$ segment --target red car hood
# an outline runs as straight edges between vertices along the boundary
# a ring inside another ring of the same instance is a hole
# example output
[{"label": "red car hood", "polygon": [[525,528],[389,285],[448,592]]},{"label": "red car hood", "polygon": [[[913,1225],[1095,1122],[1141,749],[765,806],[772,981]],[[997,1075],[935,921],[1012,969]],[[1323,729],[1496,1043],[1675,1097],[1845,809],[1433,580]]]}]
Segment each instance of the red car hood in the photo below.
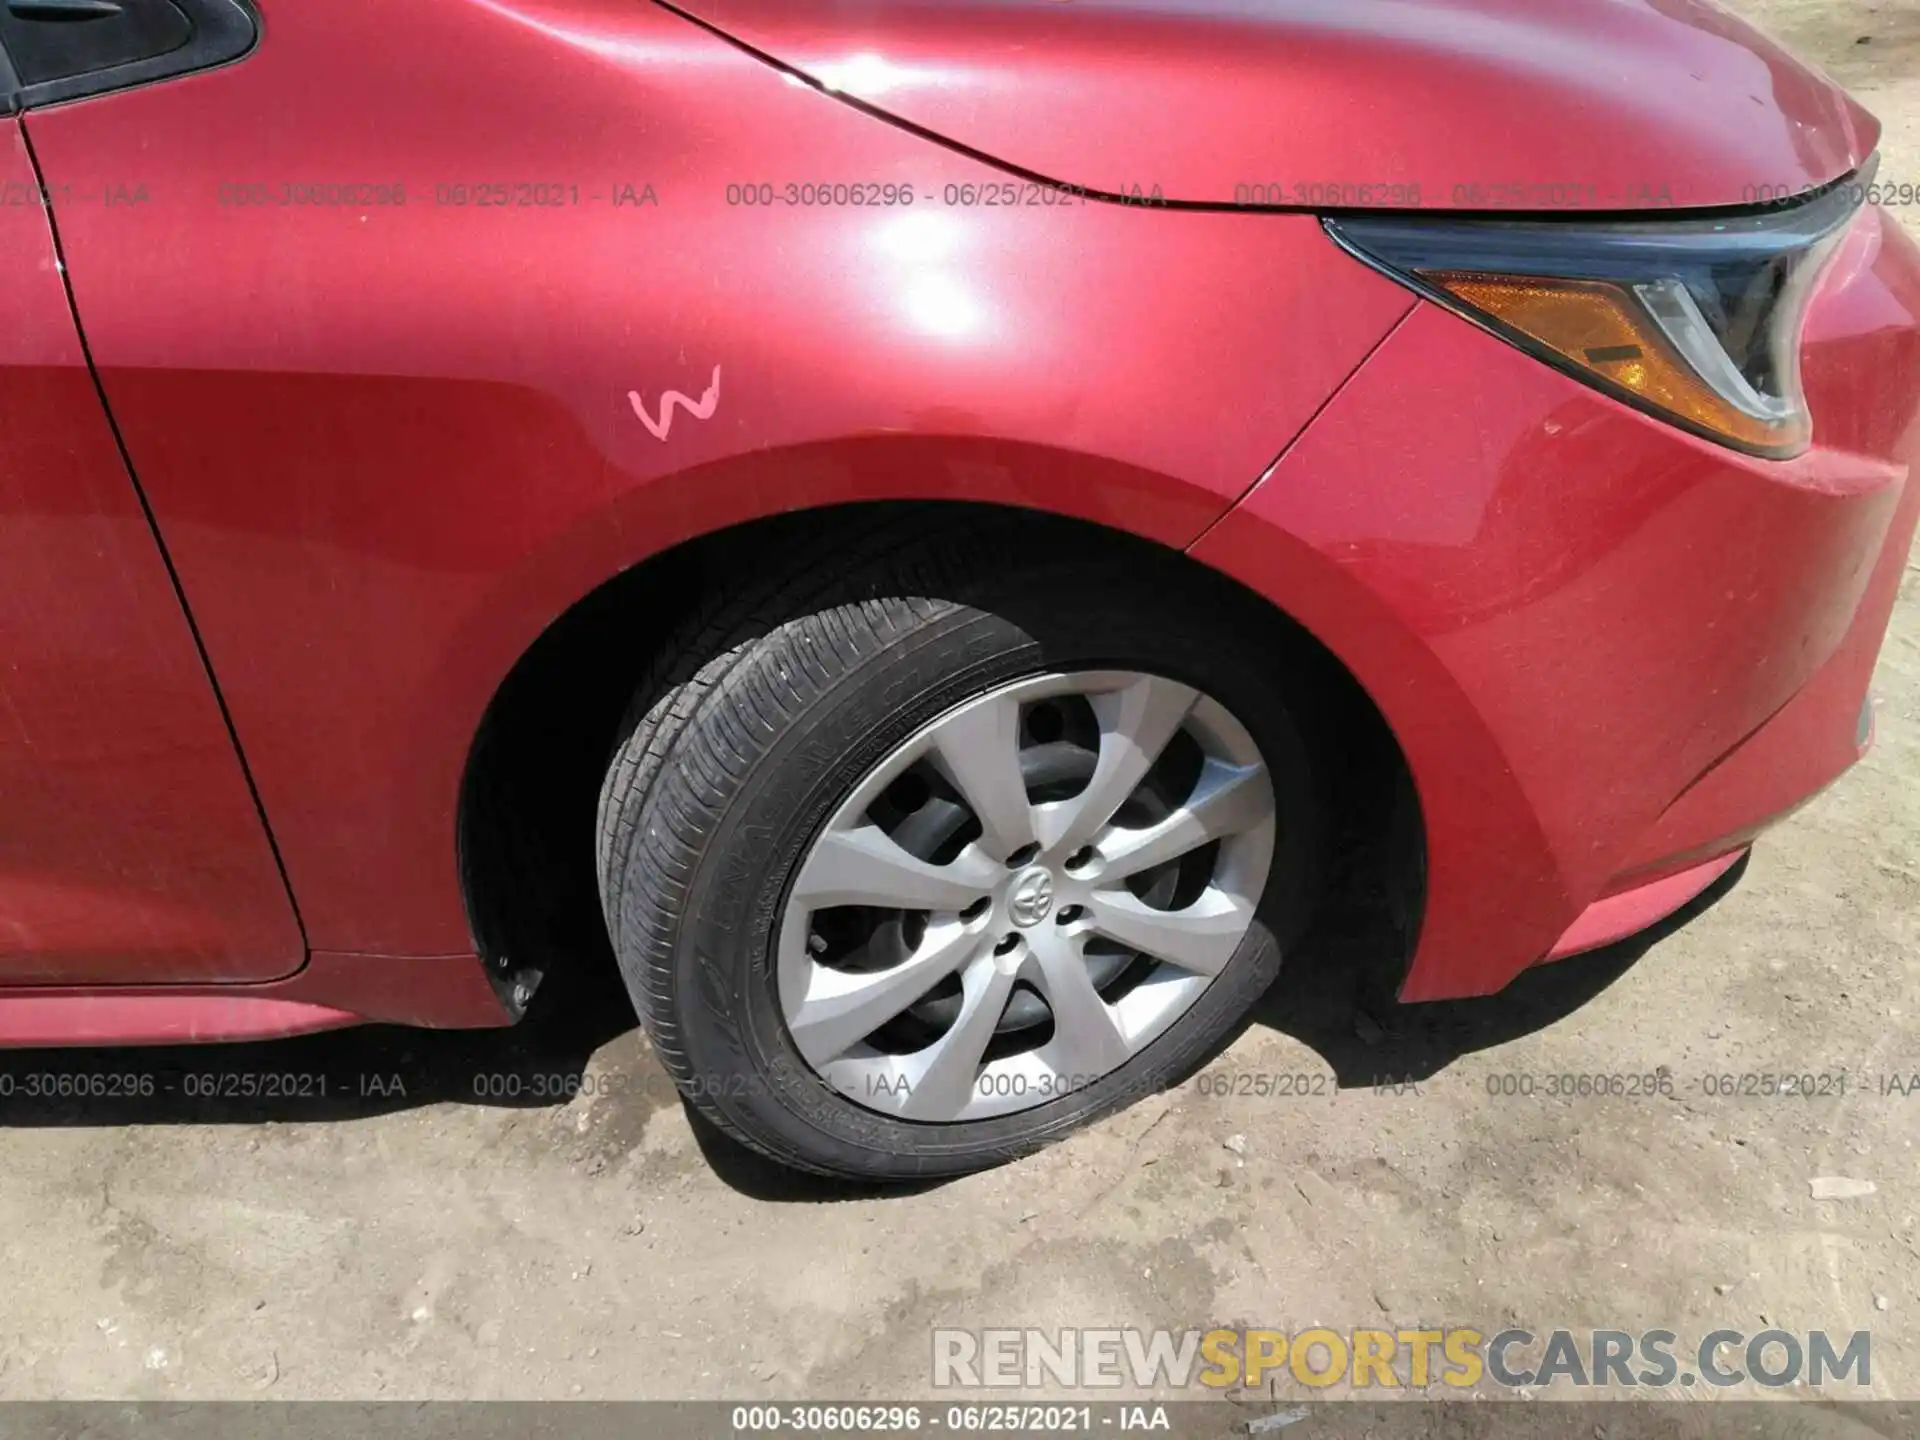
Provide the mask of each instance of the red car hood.
[{"label": "red car hood", "polygon": [[1880,126],[1833,83],[1707,0],[672,0],[673,7],[833,91],[1030,175],[1100,191],[1189,202],[1529,209],[1739,205],[1835,180],[1871,154]]}]

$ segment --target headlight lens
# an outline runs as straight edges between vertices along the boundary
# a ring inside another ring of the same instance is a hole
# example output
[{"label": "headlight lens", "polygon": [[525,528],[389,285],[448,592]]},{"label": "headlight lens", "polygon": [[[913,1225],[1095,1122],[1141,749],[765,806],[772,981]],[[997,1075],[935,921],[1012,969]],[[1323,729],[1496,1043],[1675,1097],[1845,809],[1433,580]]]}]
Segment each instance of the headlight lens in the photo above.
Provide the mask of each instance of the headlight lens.
[{"label": "headlight lens", "polygon": [[1328,218],[1325,227],[1345,247],[1455,311],[1592,385],[1704,436],[1755,454],[1784,458],[1802,452],[1811,441],[1812,427],[1799,377],[1800,337],[1807,299],[1868,189],[1874,162],[1853,176],[1794,204],[1731,216],[1603,223],[1366,217]]}]

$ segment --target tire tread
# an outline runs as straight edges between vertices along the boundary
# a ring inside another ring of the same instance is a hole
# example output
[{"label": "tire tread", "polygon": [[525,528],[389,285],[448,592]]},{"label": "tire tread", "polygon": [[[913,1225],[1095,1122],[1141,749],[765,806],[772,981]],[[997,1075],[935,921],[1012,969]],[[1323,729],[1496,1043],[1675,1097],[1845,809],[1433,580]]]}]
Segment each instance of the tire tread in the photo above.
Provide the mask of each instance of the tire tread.
[{"label": "tire tread", "polygon": [[[910,511],[857,527],[840,526],[811,563],[772,571],[762,583],[742,589],[720,588],[681,626],[638,688],[600,795],[597,857],[608,930],[651,1045],[692,1106],[732,1139],[780,1163],[821,1176],[839,1173],[746,1133],[698,1083],[671,1003],[673,939],[699,849],[753,761],[752,733],[771,736],[800,713],[807,700],[869,647],[897,637],[898,624],[938,613],[945,601],[857,599],[918,568],[911,553],[931,530],[926,514]],[[991,518],[939,531],[946,570],[1006,520]],[[788,682],[783,691],[759,682],[767,660]],[[642,844],[642,822],[651,820],[650,842]],[[644,932],[623,943],[636,920]]]}]

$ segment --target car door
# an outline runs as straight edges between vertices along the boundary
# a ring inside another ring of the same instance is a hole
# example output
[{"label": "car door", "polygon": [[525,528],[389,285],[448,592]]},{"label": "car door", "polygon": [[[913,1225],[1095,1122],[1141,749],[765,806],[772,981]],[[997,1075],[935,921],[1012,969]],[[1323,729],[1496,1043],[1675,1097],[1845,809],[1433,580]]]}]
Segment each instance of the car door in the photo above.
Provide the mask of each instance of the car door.
[{"label": "car door", "polygon": [[[8,298],[0,338],[0,986],[62,986],[263,980],[299,967],[305,946],[276,858],[187,615],[96,386],[67,294],[48,198],[33,161],[27,119],[38,104],[82,102],[91,68],[155,77],[147,50],[179,51],[186,10],[134,0],[86,7],[14,0],[0,11],[0,87],[0,287]],[[107,203],[109,197],[53,196],[55,204]]]}]

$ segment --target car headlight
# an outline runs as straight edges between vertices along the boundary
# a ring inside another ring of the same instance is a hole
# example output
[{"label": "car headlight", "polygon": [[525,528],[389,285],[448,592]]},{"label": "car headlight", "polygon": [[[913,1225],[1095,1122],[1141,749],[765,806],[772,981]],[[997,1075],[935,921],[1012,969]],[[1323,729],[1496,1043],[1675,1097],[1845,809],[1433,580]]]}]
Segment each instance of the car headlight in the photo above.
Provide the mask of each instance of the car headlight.
[{"label": "car headlight", "polygon": [[1434,300],[1589,384],[1699,434],[1753,454],[1784,458],[1805,450],[1813,433],[1800,380],[1800,338],[1807,298],[1870,186],[1875,159],[1855,175],[1793,203],[1740,214],[1604,222],[1341,216],[1322,222],[1340,244]]}]

